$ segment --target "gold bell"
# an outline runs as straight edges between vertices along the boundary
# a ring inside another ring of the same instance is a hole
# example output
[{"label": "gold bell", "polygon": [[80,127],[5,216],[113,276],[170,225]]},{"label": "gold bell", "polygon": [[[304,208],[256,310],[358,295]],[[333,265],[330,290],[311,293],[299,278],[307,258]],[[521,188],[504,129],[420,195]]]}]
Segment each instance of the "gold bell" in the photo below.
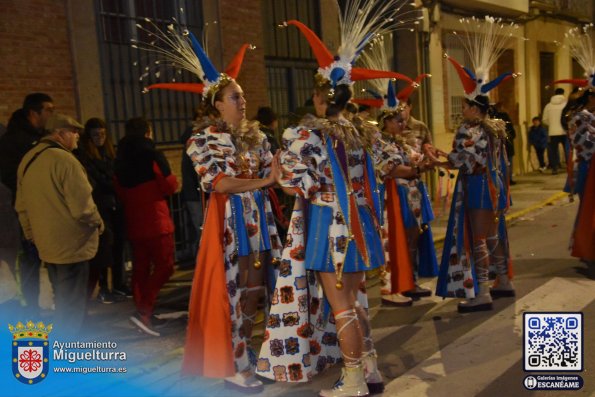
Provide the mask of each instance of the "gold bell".
[{"label": "gold bell", "polygon": [[428,224],[424,224],[423,227],[424,231],[429,229],[429,225]]},{"label": "gold bell", "polygon": [[495,220],[495,223],[498,223],[499,221],[499,217],[496,216],[494,220]]},{"label": "gold bell", "polygon": [[254,268],[258,270],[259,269],[262,267],[261,261],[258,259],[256,259],[253,264]]},{"label": "gold bell", "polygon": [[424,230],[424,229],[420,227],[419,230],[419,234],[423,234]]},{"label": "gold bell", "polygon": [[277,265],[281,262],[281,259],[277,257],[274,257],[272,260],[272,264],[276,266]]},{"label": "gold bell", "polygon": [[338,280],[336,284],[336,289],[341,290],[343,289],[343,282],[340,280]]}]

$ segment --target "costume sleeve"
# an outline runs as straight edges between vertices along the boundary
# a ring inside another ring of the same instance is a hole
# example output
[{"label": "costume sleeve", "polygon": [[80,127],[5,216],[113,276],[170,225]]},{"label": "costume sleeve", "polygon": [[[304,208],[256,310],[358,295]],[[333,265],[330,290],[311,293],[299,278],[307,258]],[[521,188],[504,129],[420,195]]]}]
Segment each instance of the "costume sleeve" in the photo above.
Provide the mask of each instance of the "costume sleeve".
[{"label": "costume sleeve", "polygon": [[320,181],[319,174],[324,168],[324,164],[328,158],[322,141],[315,132],[299,126],[292,128],[287,128],[283,134],[283,146],[287,148],[281,155],[281,164],[283,171],[282,186],[292,189],[305,198],[309,198],[320,189]]},{"label": "costume sleeve", "polygon": [[372,146],[372,153],[375,164],[375,167],[381,179],[384,179],[397,166],[404,163],[401,149],[395,144],[378,138]]},{"label": "costume sleeve", "polygon": [[270,170],[273,157],[273,153],[271,151],[271,143],[267,140],[265,135],[259,154],[261,163],[259,173],[259,178],[266,178],[270,174]]},{"label": "costume sleeve", "polygon": [[595,150],[595,116],[585,111],[583,111],[575,115],[569,124],[569,134],[572,147],[576,150],[577,158],[588,162],[592,157]]},{"label": "costume sleeve", "polygon": [[466,173],[472,173],[477,165],[483,166],[486,162],[487,158],[487,139],[484,133],[481,133],[478,126],[469,128],[464,125],[459,128],[453,143],[453,149],[448,156],[449,162],[455,167]]},{"label": "costume sleeve", "polygon": [[199,133],[192,135],[188,141],[186,151],[192,162],[195,170],[200,177],[201,186],[204,191],[209,193],[213,191],[216,184],[219,180],[226,176],[233,177],[237,175],[236,169],[236,163],[234,154],[236,150],[228,133],[220,133],[212,131],[213,127],[209,127]]}]

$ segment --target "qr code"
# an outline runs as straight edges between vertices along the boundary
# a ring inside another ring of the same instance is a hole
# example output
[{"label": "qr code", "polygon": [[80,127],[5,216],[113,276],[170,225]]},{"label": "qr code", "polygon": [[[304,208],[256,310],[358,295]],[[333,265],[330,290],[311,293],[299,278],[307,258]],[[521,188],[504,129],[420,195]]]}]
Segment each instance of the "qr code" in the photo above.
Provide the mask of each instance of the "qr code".
[{"label": "qr code", "polygon": [[525,312],[524,317],[524,371],[583,371],[583,313],[545,313]]}]

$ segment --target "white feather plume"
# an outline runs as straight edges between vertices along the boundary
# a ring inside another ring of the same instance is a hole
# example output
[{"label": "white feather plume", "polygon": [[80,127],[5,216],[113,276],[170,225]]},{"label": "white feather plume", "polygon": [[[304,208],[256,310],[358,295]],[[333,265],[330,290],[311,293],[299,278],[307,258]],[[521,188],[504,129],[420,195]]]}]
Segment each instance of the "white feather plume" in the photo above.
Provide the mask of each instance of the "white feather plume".
[{"label": "white feather plume", "polygon": [[565,35],[567,44],[571,54],[583,68],[585,71],[585,77],[590,80],[595,72],[595,49],[593,45],[595,41],[594,37],[595,35],[594,25],[593,23],[585,25],[581,28],[577,27],[569,30]]},{"label": "white feather plume", "polygon": [[470,57],[473,69],[476,77],[486,83],[489,79],[489,73],[491,68],[502,54],[505,50],[510,40],[513,36],[513,31],[518,29],[518,25],[511,23],[506,23],[502,22],[501,18],[496,18],[486,15],[484,19],[472,17],[470,18],[461,18],[459,21],[463,28],[464,34],[454,33],[460,40]]},{"label": "white feather plume", "polygon": [[341,34],[341,44],[337,52],[342,61],[353,62],[361,51],[368,43],[371,38],[396,30],[410,28],[412,24],[418,23],[421,18],[419,11],[415,9],[402,11],[403,6],[411,5],[411,0],[346,0],[344,13],[339,13],[339,18]]},{"label": "white feather plume", "polygon": [[137,28],[145,32],[152,40],[149,42],[140,41],[132,39],[132,47],[151,52],[156,54],[158,58],[154,65],[168,65],[178,69],[184,69],[194,74],[202,81],[204,72],[198,58],[193,49],[187,28],[180,31],[172,24],[168,25],[166,31],[162,30],[152,21],[148,18],[145,18],[145,22],[153,28],[150,30],[140,24],[136,24]]},{"label": "white feather plume", "polygon": [[[392,70],[387,54],[390,52],[384,39],[385,36],[376,36],[371,42],[366,50],[362,52],[359,62],[367,69],[378,70]],[[370,85],[378,94],[382,95],[386,94],[389,78],[384,78],[382,79],[375,79],[367,80],[366,83]]]}]

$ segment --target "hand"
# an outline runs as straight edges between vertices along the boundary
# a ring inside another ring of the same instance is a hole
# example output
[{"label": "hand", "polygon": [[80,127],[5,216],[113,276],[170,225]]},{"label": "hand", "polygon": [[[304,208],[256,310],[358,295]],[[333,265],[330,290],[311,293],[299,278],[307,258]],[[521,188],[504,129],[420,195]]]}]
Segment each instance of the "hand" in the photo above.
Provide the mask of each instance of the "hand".
[{"label": "hand", "polygon": [[273,157],[271,164],[271,168],[270,173],[267,178],[271,185],[276,183],[280,183],[280,182],[282,178],[282,168],[280,162],[280,154],[281,154],[280,150],[277,150],[277,151]]}]

